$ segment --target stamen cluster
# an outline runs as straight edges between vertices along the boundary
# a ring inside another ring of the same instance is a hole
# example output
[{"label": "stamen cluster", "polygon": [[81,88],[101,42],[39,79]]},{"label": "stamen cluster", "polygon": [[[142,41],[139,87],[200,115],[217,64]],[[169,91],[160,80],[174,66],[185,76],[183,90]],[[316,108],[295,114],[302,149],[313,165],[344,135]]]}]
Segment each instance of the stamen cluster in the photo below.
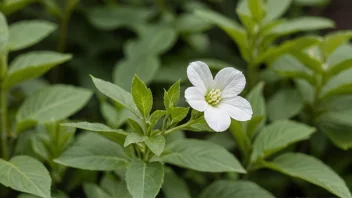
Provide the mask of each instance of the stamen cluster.
[{"label": "stamen cluster", "polygon": [[214,106],[218,104],[221,100],[221,93],[220,89],[213,89],[215,88],[211,89],[205,97],[206,101],[209,105]]}]

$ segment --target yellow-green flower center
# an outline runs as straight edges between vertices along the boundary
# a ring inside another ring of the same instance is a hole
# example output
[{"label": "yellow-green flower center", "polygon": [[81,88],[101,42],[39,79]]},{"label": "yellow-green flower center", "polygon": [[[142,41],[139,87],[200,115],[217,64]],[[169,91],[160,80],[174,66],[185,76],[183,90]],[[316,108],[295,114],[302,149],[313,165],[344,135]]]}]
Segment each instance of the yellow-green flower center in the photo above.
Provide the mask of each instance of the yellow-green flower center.
[{"label": "yellow-green flower center", "polygon": [[206,102],[211,105],[214,106],[218,104],[221,100],[221,91],[218,89],[211,89],[207,94],[205,97]]}]

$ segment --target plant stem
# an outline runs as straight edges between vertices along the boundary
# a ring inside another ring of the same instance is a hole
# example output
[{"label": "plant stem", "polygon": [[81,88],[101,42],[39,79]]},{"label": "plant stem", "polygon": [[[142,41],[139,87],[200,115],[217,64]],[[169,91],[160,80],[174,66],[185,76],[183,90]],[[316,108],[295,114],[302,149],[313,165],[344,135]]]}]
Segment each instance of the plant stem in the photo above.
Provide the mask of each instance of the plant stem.
[{"label": "plant stem", "polygon": [[177,130],[180,130],[187,127],[191,124],[192,124],[192,121],[190,121],[186,123],[170,129],[164,132],[166,133],[164,133],[165,135],[173,132]]},{"label": "plant stem", "polygon": [[257,80],[256,81],[257,75],[257,69],[254,65],[250,63],[249,65],[248,63],[248,71],[247,75],[248,81],[248,87],[250,91],[255,85]]},{"label": "plant stem", "polygon": [[8,90],[3,85],[3,81],[7,74],[8,65],[7,64],[7,51],[5,54],[1,55],[0,59],[0,68],[1,72],[0,77],[0,132],[1,146],[2,158],[6,160],[9,158],[8,145],[7,123],[7,102]]},{"label": "plant stem", "polygon": [[68,28],[68,24],[70,16],[70,14],[68,13],[64,13],[61,20],[60,35],[58,46],[58,51],[60,52],[64,52],[66,47],[67,41]]},{"label": "plant stem", "polygon": [[0,127],[1,142],[1,146],[2,158],[6,160],[9,158],[8,147],[7,136],[8,138],[7,131],[7,95],[8,93],[6,89],[1,86],[0,89],[0,115],[1,119],[0,121],[1,129]]}]

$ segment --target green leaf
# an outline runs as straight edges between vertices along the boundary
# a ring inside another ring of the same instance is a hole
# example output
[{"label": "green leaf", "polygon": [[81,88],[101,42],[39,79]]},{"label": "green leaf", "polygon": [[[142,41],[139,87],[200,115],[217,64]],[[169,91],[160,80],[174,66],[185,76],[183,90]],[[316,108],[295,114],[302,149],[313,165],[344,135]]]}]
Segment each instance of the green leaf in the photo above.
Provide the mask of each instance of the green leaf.
[{"label": "green leaf", "polygon": [[324,86],[323,87],[320,96],[320,100],[325,100],[329,98],[337,95],[350,94],[352,93],[352,81],[350,77],[352,73],[352,69],[348,69],[350,70],[346,70],[333,78]]},{"label": "green leaf", "polygon": [[175,125],[183,120],[187,115],[189,111],[189,107],[186,108],[182,107],[174,107],[173,109],[172,107],[171,116],[172,120],[171,125]]},{"label": "green leaf", "polygon": [[297,52],[293,52],[292,55],[299,60],[302,64],[304,66],[317,73],[323,73],[324,69],[323,68],[323,62],[318,59],[310,54],[309,53],[309,52],[307,53],[299,51],[295,51]]},{"label": "green leaf", "polygon": [[165,140],[164,136],[160,135],[156,135],[156,136],[149,137],[149,138],[145,140],[145,143],[148,147],[154,154],[158,156],[163,152],[165,145]]},{"label": "green leaf", "polygon": [[39,20],[30,20],[26,21],[21,21],[10,25],[9,30],[10,33],[9,38],[9,51],[14,51],[23,49],[31,46],[39,42],[49,35],[50,34],[57,29],[57,25],[53,23],[45,21]]},{"label": "green leaf", "polygon": [[50,198],[51,179],[49,173],[45,167],[45,166],[35,159],[27,156],[14,156],[10,161],[6,161],[0,158],[0,183],[7,187],[9,187],[15,190],[32,194],[41,197],[46,198]]},{"label": "green leaf", "polygon": [[207,30],[211,27],[210,23],[207,22],[199,18],[194,16],[195,15],[188,13],[186,13],[181,15],[176,18],[175,26],[177,31],[182,34],[193,33],[198,32],[202,32]]},{"label": "green leaf", "polygon": [[132,198],[132,197],[128,191],[127,186],[124,180],[119,180],[112,174],[105,174],[101,181],[101,188],[105,190],[110,195],[115,198]]},{"label": "green leaf", "polygon": [[[7,23],[6,18],[3,14],[4,13],[0,12],[0,53],[1,57],[5,53],[7,52],[9,39],[9,32]],[[1,74],[2,74],[0,71],[0,77],[2,77]]]},{"label": "green leaf", "polygon": [[340,46],[334,51],[334,52],[327,57],[327,67],[335,65],[344,61],[351,58],[352,49],[352,45],[350,44],[345,44]]},{"label": "green leaf", "polygon": [[125,59],[121,61],[116,64],[113,73],[113,82],[119,86],[126,90],[131,90],[131,83],[135,75],[138,75],[140,78],[142,80],[147,84],[151,82],[155,76],[160,67],[161,64],[159,59],[155,56],[153,55],[149,55],[151,56],[141,57],[134,57],[129,59]]},{"label": "green leaf", "polygon": [[352,57],[351,59],[347,59],[340,62],[334,65],[329,66],[325,75],[325,80],[328,81],[333,77],[337,75],[342,72],[343,72],[352,68]]},{"label": "green leaf", "polygon": [[151,17],[153,13],[150,9],[146,9],[141,7],[136,7],[125,5],[120,5],[116,6],[96,6],[92,9],[88,11],[88,18],[92,24],[96,27],[100,29],[107,30],[112,30],[118,28],[122,26],[132,26],[132,27],[141,25],[146,23],[147,20]]},{"label": "green leaf", "polygon": [[135,133],[144,134],[144,130],[142,129],[141,124],[134,120],[135,119],[128,118],[128,123],[129,125]]},{"label": "green leaf", "polygon": [[314,87],[306,81],[299,79],[295,79],[297,80],[294,80],[296,86],[304,102],[309,104],[313,104],[315,95],[315,91],[316,91]]},{"label": "green leaf", "polygon": [[67,166],[82,169],[88,170],[107,171],[115,170],[125,166],[129,163],[129,159],[121,146],[97,134],[91,133],[86,133],[79,137],[77,141],[69,148],[58,158],[54,160],[57,163]]},{"label": "green leaf", "polygon": [[157,110],[155,111],[151,114],[149,122],[150,122],[150,126],[153,127],[166,113],[166,111],[162,110]]},{"label": "green leaf", "polygon": [[244,26],[249,35],[255,35],[257,30],[256,27],[257,29],[257,25],[256,23],[253,19],[253,18],[249,16],[244,14],[238,10],[236,10],[237,14],[238,15],[241,22]]},{"label": "green leaf", "polygon": [[252,162],[260,158],[263,159],[285,148],[291,144],[300,141],[308,139],[316,130],[315,128],[297,122],[286,120],[276,121],[269,125],[264,128],[258,135],[255,140],[253,145],[253,149],[251,159]]},{"label": "green leaf", "polygon": [[137,75],[134,76],[132,83],[132,91],[131,89],[133,99],[136,105],[139,110],[139,111],[143,116],[145,120],[149,115],[152,108],[153,102],[153,98],[151,90],[147,88],[145,84],[139,79]]},{"label": "green leaf", "polygon": [[111,196],[106,192],[98,186],[96,184],[90,183],[84,183],[83,185],[83,189],[87,198],[114,198]]},{"label": "green leaf", "polygon": [[227,198],[231,197],[246,198],[274,198],[274,196],[272,195],[267,191],[255,183],[248,181],[234,181],[218,180],[213,183],[204,189],[200,196],[200,198]]},{"label": "green leaf", "polygon": [[[166,109],[168,107],[172,107],[177,105],[179,100],[180,94],[180,80],[179,80],[171,86],[167,92],[168,93],[167,96],[168,96],[167,100],[169,105],[166,105]],[[165,101],[165,95],[164,97],[164,103]]]},{"label": "green leaf", "polygon": [[248,155],[251,150],[252,144],[251,146],[251,141],[249,137],[239,121],[235,120],[232,119],[231,122],[229,129],[232,135],[236,142],[236,144],[242,153],[243,157],[244,156]]},{"label": "green leaf", "polygon": [[146,163],[137,159],[136,161],[132,162],[128,168],[126,172],[126,179],[127,187],[133,198],[155,198],[160,190],[163,182],[164,177],[164,173],[163,166],[160,162],[156,162]]},{"label": "green leaf", "polygon": [[165,167],[165,176],[164,182],[162,188],[162,190],[166,198],[191,198],[191,196],[189,190],[185,181],[174,172],[171,168],[167,167]]},{"label": "green leaf", "polygon": [[251,13],[251,17],[252,15],[254,19],[258,22],[260,22],[264,17],[266,13],[265,14],[264,6],[262,2],[262,0],[248,0],[248,7]]},{"label": "green leaf", "polygon": [[143,142],[149,138],[147,136],[143,136],[139,134],[135,133],[130,133],[126,138],[124,145],[124,147],[126,147],[131,144]]},{"label": "green leaf", "polygon": [[91,76],[94,84],[95,84],[96,88],[105,95],[127,108],[133,113],[138,116],[140,114],[137,107],[133,101],[132,95],[131,94],[120,87],[116,85],[106,81]]},{"label": "green leaf", "polygon": [[305,65],[301,63],[298,59],[293,56],[289,55],[284,55],[275,60],[270,66],[272,70],[273,70],[278,74],[281,76],[290,78],[299,79],[303,79],[307,81],[309,83],[313,85],[315,84],[315,80],[313,76],[314,74],[312,71],[305,67]]},{"label": "green leaf", "polygon": [[339,197],[348,198],[352,197],[345,183],[333,170],[318,159],[304,154],[296,153],[287,153],[276,158],[271,162],[267,162],[263,165],[266,167],[290,176],[299,178],[324,188],[333,194]]},{"label": "green leaf", "polygon": [[235,172],[244,173],[246,172],[236,158],[224,148],[216,144],[209,142],[199,140],[191,139],[185,140],[179,140],[167,145],[161,157],[161,161],[182,167],[205,172]]},{"label": "green leaf", "polygon": [[267,10],[266,15],[263,21],[267,23],[276,19],[282,16],[287,10],[291,4],[292,0],[268,0],[266,4],[267,4]]},{"label": "green leaf", "polygon": [[302,109],[304,105],[299,92],[295,89],[282,89],[275,93],[269,100],[267,106],[267,110],[269,119],[273,121],[274,120],[288,119],[293,117],[297,115]]},{"label": "green leaf", "polygon": [[335,24],[332,20],[325,18],[319,17],[306,16],[298,18],[287,21],[284,23],[280,24],[272,29],[270,33],[276,36],[282,36],[295,33],[302,31],[310,31],[323,29],[332,28],[336,25]]},{"label": "green leaf", "polygon": [[86,89],[65,85],[54,85],[43,89],[27,98],[20,108],[16,115],[17,125],[17,129],[25,129],[33,126],[37,123],[51,122],[64,119],[72,115],[83,107],[88,101],[92,95],[92,92]]},{"label": "green leaf", "polygon": [[100,110],[102,115],[104,119],[107,123],[110,126],[114,128],[118,128],[128,120],[128,118],[133,116],[135,114],[133,114],[126,108],[118,109],[112,105],[104,101],[102,101],[100,106]]},{"label": "green leaf", "polygon": [[176,31],[172,28],[166,25],[147,25],[139,27],[139,33],[140,37],[136,40],[127,42],[124,49],[124,52],[128,59],[139,59],[144,57],[153,56],[157,56],[162,54],[166,52],[173,46],[176,41],[177,37]]},{"label": "green leaf", "polygon": [[322,44],[322,50],[324,54],[325,57],[327,57],[331,54],[341,45],[348,42],[352,37],[352,31],[346,30],[348,31],[338,31],[328,34],[325,38]]},{"label": "green leaf", "polygon": [[37,0],[4,0],[2,7],[2,11],[7,15],[11,14],[17,11],[22,9],[28,5],[35,2]]},{"label": "green leaf", "polygon": [[[183,40],[193,49],[197,52],[206,52],[209,48],[210,44],[210,40],[207,34],[205,33],[189,33],[191,34],[182,35]],[[179,77],[178,79],[180,79]],[[173,80],[172,82],[174,82]]]},{"label": "green leaf", "polygon": [[72,127],[81,129],[89,131],[96,132],[109,139],[113,141],[122,145],[124,143],[125,139],[125,138],[128,134],[122,130],[120,129],[113,129],[103,124],[99,123],[79,122],[75,123],[65,123],[61,124],[61,126]]},{"label": "green leaf", "polygon": [[63,63],[71,59],[71,55],[67,54],[63,54],[55,52],[45,51],[36,51],[20,55],[13,60],[10,65],[7,77],[5,79],[5,87],[9,88],[20,82],[38,77],[42,75],[49,70],[55,66]]},{"label": "green leaf", "polygon": [[350,123],[352,113],[351,109],[346,109],[348,110],[344,110],[333,112],[335,111],[324,113],[319,119],[319,127],[329,138],[336,146],[344,150],[348,150],[348,149],[352,148],[352,128],[351,121]]},{"label": "green leaf", "polygon": [[318,44],[320,41],[319,37],[313,36],[304,36],[306,37],[302,37],[284,42],[284,43],[278,46],[270,48],[263,53],[256,57],[254,62],[256,66],[257,65],[270,60],[274,60],[282,55],[283,55],[290,52],[297,51],[301,50],[314,45]]},{"label": "green leaf", "polygon": [[[248,133],[248,129],[250,128],[254,128],[253,133],[254,134],[247,134],[250,136],[248,137],[253,137],[258,130],[262,127],[263,127],[265,122],[266,122],[266,111],[265,100],[263,94],[264,83],[260,82],[247,94],[246,99],[248,100],[252,107],[253,113],[252,119],[246,122],[242,122],[244,129]],[[257,119],[256,118],[254,118],[259,116],[262,117],[261,121],[257,123]]]},{"label": "green leaf", "polygon": [[202,116],[193,121],[192,122],[190,125],[185,128],[185,130],[197,132],[216,132],[210,128],[205,119],[204,116]]},{"label": "green leaf", "polygon": [[226,17],[220,14],[210,10],[196,10],[195,15],[207,21],[216,25],[225,31],[233,40],[239,47],[241,53],[245,60],[249,60],[249,46],[247,40],[247,36],[245,31],[238,23],[233,20]]}]

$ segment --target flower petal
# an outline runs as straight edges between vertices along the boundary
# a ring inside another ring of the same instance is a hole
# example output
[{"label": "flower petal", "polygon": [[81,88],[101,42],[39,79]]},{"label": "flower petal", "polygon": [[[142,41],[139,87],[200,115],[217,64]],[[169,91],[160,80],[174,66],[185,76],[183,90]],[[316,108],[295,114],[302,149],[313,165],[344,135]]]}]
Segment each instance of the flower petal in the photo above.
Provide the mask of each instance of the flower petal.
[{"label": "flower petal", "polygon": [[208,104],[205,100],[204,92],[198,88],[196,87],[188,87],[185,92],[185,96],[186,100],[192,108],[198,111],[203,112],[206,110],[209,105]]},{"label": "flower petal", "polygon": [[246,81],[245,77],[242,73],[242,72],[234,68],[228,67],[221,70],[216,74],[215,79],[215,86],[222,91],[222,93],[221,97],[224,98],[232,97],[236,96],[243,91],[244,87],[245,87]]},{"label": "flower petal", "polygon": [[190,81],[194,86],[199,88],[205,92],[210,88],[212,88],[212,87],[214,83],[213,77],[209,68],[206,64],[200,61],[196,61],[198,62],[191,62],[187,69],[187,74]]},{"label": "flower petal", "polygon": [[246,121],[251,119],[253,112],[252,108],[249,102],[245,99],[239,96],[235,96],[237,97],[230,98],[226,98],[221,100],[220,104],[217,106],[220,108],[227,111],[229,116],[234,119],[237,120],[242,121]]},{"label": "flower petal", "polygon": [[209,126],[211,128],[215,131],[220,132],[222,132],[229,128],[229,127],[231,123],[231,119],[226,110],[221,108],[214,107],[209,105],[204,114],[205,119]]}]

